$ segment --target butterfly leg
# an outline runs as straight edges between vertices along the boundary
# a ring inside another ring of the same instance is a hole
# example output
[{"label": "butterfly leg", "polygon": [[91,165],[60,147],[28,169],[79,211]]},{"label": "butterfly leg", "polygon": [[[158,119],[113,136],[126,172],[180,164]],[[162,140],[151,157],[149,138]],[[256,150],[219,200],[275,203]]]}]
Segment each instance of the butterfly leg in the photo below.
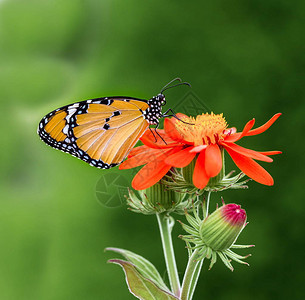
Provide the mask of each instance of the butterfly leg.
[{"label": "butterfly leg", "polygon": [[155,133],[159,136],[164,143],[167,144],[166,142],[162,137],[157,131],[158,126],[159,128],[159,122],[154,129]]},{"label": "butterfly leg", "polygon": [[157,125],[154,129],[154,130],[153,132],[152,128],[149,127],[149,129],[154,137],[155,139],[155,144],[157,141],[157,137],[155,136],[159,136],[164,143],[167,144],[166,142],[162,137],[157,131],[157,129],[159,125],[158,123]]},{"label": "butterfly leg", "polygon": [[[173,117],[182,122],[189,125],[194,125],[194,124],[186,122],[177,117],[173,110],[172,109],[168,109],[165,113],[162,114],[162,117]],[[168,114],[170,112],[173,114]]]},{"label": "butterfly leg", "polygon": [[155,144],[157,141],[157,139],[155,134],[151,128],[149,126],[149,129],[154,137],[155,139]]},{"label": "butterfly leg", "polygon": [[[175,113],[174,112],[171,108],[169,109],[164,113],[163,112],[162,117],[175,116]],[[171,114],[173,115],[168,115],[169,112],[173,113]]]}]

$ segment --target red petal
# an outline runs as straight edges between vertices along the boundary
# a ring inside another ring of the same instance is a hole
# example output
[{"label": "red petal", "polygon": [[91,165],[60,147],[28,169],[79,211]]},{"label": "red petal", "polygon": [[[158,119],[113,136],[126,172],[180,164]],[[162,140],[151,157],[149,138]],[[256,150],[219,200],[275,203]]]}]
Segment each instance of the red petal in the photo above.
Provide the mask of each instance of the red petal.
[{"label": "red petal", "polygon": [[242,138],[243,136],[247,135],[247,133],[251,130],[254,125],[255,121],[255,119],[251,119],[253,120],[248,121],[246,125],[244,127],[243,131],[241,133],[237,133],[229,135],[230,136],[225,137],[225,142],[235,142]]},{"label": "red petal", "polygon": [[232,128],[228,128],[224,130],[224,134],[227,135],[231,135],[236,133],[237,131],[236,127],[230,127]]},{"label": "red petal", "polygon": [[141,190],[146,189],[154,185],[155,184],[170,170],[171,166],[167,165],[162,161],[157,160],[151,162],[146,165],[137,173],[132,182],[132,187],[137,190]]},{"label": "red petal", "polygon": [[197,153],[191,153],[190,150],[193,147],[188,147],[176,153],[171,155],[165,159],[165,163],[174,167],[178,168],[182,168],[186,166],[195,158],[196,154]]},{"label": "red petal", "polygon": [[208,177],[213,177],[215,176],[221,171],[222,167],[222,159],[221,152],[218,145],[216,144],[212,144],[208,146],[205,151],[205,170]]},{"label": "red petal", "polygon": [[177,118],[172,117],[171,119],[174,123],[177,122],[181,122],[177,119],[183,119],[184,117],[189,118],[188,116],[182,113],[177,113],[176,116]]},{"label": "red petal", "polygon": [[184,141],[182,136],[181,135],[177,130],[174,124],[174,123],[176,120],[166,118],[164,121],[164,128],[166,133],[171,139],[175,141],[182,142]]},{"label": "red petal", "polygon": [[202,189],[206,186],[209,180],[209,178],[206,173],[205,168],[205,151],[202,151],[199,155],[197,159],[193,174],[193,183],[197,188]]},{"label": "red petal", "polygon": [[141,145],[141,146],[136,147],[131,150],[127,157],[128,157],[128,158],[139,154],[147,150],[147,149],[151,149],[145,145]]},{"label": "red petal", "polygon": [[245,156],[239,154],[233,151],[228,148],[226,148],[226,149],[233,160],[239,169],[248,176],[254,180],[262,184],[269,185],[273,185],[274,181],[270,174],[262,167],[256,162],[252,159]]},{"label": "red petal", "polygon": [[[161,159],[160,157],[164,156],[163,157],[163,159],[168,156],[165,154],[167,153],[171,150],[165,149],[155,149],[144,146],[146,149],[143,148],[143,150],[134,155],[128,157],[119,167],[120,170],[124,169],[128,169],[140,166],[148,163],[156,159]],[[134,149],[137,149],[141,147],[138,147]]]},{"label": "red petal", "polygon": [[[168,148],[176,146],[180,144],[172,140],[164,131],[165,130],[157,130],[157,133],[154,132],[154,135],[150,129],[148,129],[142,136],[140,139],[143,143],[144,144],[149,147],[152,148],[160,149],[161,148]],[[163,139],[163,140],[159,137],[161,136]],[[160,136],[157,135],[159,134]]]},{"label": "red petal", "polygon": [[278,113],[276,114],[268,121],[263,125],[255,129],[249,131],[246,135],[247,136],[257,135],[265,131],[278,119],[281,114],[282,113]]},{"label": "red petal", "polygon": [[200,146],[191,147],[193,148],[189,151],[191,152],[198,153],[207,148],[209,146],[207,145],[198,145]]},{"label": "red petal", "polygon": [[265,152],[260,152],[261,154],[266,155],[273,155],[282,154],[282,151],[263,151]]},{"label": "red petal", "polygon": [[245,148],[233,143],[222,143],[222,144],[226,149],[229,148],[233,151],[245,156],[249,157],[253,159],[259,160],[267,162],[272,162],[273,160],[267,156],[262,154],[259,152],[249,149]]}]

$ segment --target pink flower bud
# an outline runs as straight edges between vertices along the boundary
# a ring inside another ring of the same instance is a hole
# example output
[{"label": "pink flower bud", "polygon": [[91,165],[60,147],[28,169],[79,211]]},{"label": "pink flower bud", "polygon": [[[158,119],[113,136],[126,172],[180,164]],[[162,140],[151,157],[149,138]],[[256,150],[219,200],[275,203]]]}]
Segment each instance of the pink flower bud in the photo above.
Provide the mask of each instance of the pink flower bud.
[{"label": "pink flower bud", "polygon": [[200,227],[200,235],[205,245],[216,251],[223,251],[229,249],[235,241],[244,227],[246,222],[246,212],[239,205],[235,204],[227,204],[219,208],[206,218],[202,223]]}]

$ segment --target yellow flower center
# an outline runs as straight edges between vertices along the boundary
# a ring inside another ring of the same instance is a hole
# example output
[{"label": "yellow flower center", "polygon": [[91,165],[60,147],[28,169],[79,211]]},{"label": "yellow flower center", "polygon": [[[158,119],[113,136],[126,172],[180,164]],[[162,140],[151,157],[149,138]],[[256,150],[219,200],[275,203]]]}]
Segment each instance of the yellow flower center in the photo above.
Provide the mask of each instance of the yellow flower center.
[{"label": "yellow flower center", "polygon": [[196,118],[192,117],[182,116],[180,119],[186,123],[176,120],[175,125],[177,130],[182,136],[184,140],[189,142],[194,143],[195,146],[213,144],[217,143],[219,140],[223,139],[224,133],[227,127],[227,123],[225,119],[222,114],[215,114],[212,112],[211,114],[207,113],[203,113],[202,115],[198,115]]}]

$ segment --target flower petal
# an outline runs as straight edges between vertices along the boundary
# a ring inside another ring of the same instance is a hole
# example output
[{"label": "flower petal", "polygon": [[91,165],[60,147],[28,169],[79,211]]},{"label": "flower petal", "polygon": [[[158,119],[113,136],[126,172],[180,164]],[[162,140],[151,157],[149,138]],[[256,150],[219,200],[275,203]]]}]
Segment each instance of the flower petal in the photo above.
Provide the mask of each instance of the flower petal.
[{"label": "flower petal", "polygon": [[264,132],[265,131],[278,119],[281,114],[282,113],[278,113],[276,114],[268,121],[263,125],[255,129],[249,131],[246,135],[247,136],[257,135]]},{"label": "flower petal", "polygon": [[147,164],[137,173],[132,182],[132,187],[137,190],[141,190],[146,189],[157,183],[160,179],[161,180],[164,175],[170,170],[171,166],[164,163],[164,161],[155,160]]},{"label": "flower petal", "polygon": [[[168,153],[169,149],[159,149],[149,148],[145,146],[144,147],[146,148],[142,148],[142,151],[138,151],[138,153],[134,155],[128,156],[127,160],[124,161],[119,167],[120,170],[124,169],[128,169],[140,166],[146,164],[150,162],[163,156],[163,158],[168,156],[165,154]],[[139,150],[137,149],[144,146],[140,146],[140,147],[135,148],[135,150]]]},{"label": "flower petal", "polygon": [[215,176],[221,171],[223,163],[222,164],[222,159],[221,152],[218,145],[216,144],[210,144],[205,151],[205,170],[208,177],[213,177]]},{"label": "flower petal", "polygon": [[233,143],[221,143],[226,149],[229,148],[233,151],[245,156],[258,160],[267,162],[271,162],[274,160],[269,157],[258,152],[250,149],[245,148]]},{"label": "flower petal", "polygon": [[265,151],[261,152],[258,152],[264,155],[273,155],[282,154],[282,151]]},{"label": "flower petal", "polygon": [[230,135],[226,137],[225,138],[225,142],[235,142],[239,140],[244,136],[251,130],[254,125],[255,121],[255,119],[251,119],[253,120],[248,121],[246,125],[244,127],[243,131],[239,133],[235,133]]},{"label": "flower petal", "polygon": [[[140,139],[143,143],[145,145],[151,148],[157,148],[155,149],[165,148],[169,148],[180,144],[175,141],[174,141],[166,134],[164,130],[157,130],[157,133],[152,133],[152,129],[148,129],[142,136]],[[161,138],[162,136],[163,140]]]},{"label": "flower petal", "polygon": [[252,159],[231,150],[230,148],[226,148],[226,149],[233,160],[239,169],[248,176],[254,180],[262,184],[269,185],[273,185],[274,182],[272,176],[262,167],[256,162]]},{"label": "flower petal", "polygon": [[197,188],[202,189],[206,186],[209,180],[209,178],[206,173],[205,168],[205,151],[202,151],[199,155],[196,162],[193,174],[193,183]]},{"label": "flower petal", "polygon": [[237,131],[236,127],[233,127],[225,129],[223,133],[226,135],[231,135],[236,133]]},{"label": "flower petal", "polygon": [[196,154],[196,153],[189,152],[192,147],[188,147],[178,152],[171,155],[165,159],[165,163],[174,167],[178,168],[182,168],[186,166],[195,158]]},{"label": "flower petal", "polygon": [[182,142],[184,141],[182,136],[177,130],[174,123],[175,121],[179,121],[173,118],[171,119],[166,118],[164,121],[164,128],[167,135],[173,140],[177,142]]},{"label": "flower petal", "polygon": [[193,152],[197,153],[200,152],[208,147],[208,145],[198,145],[200,146],[191,147],[193,148],[189,151],[192,153]]},{"label": "flower petal", "polygon": [[148,149],[152,149],[150,148],[145,145],[141,145],[141,146],[136,147],[131,150],[127,157],[128,157],[128,158],[139,154],[147,150]]}]

